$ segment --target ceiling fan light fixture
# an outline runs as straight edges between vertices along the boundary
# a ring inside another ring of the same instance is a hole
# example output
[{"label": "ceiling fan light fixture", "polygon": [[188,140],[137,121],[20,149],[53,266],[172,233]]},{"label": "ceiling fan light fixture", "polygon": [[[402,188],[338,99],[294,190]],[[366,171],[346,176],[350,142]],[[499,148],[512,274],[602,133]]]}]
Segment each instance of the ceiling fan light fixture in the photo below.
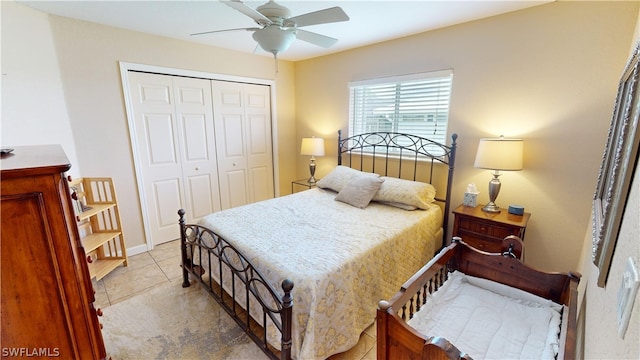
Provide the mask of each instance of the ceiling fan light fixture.
[{"label": "ceiling fan light fixture", "polygon": [[295,31],[291,29],[285,30],[276,25],[271,25],[263,29],[254,32],[253,35],[254,40],[258,43],[263,50],[273,53],[275,55],[280,52],[287,50],[295,38]]}]

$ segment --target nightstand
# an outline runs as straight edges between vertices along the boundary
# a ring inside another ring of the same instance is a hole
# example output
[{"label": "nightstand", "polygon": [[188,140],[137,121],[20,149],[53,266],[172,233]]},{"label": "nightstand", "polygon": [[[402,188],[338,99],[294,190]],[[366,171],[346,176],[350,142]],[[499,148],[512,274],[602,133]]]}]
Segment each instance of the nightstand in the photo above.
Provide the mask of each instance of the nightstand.
[{"label": "nightstand", "polygon": [[470,207],[462,205],[453,210],[454,218],[453,236],[459,236],[465,242],[481,250],[489,252],[501,252],[500,245],[501,240],[510,235],[514,235],[519,237],[524,241],[526,227],[531,214],[527,213],[520,215],[509,214],[507,209],[501,209],[501,213],[489,213],[482,211],[482,206]]},{"label": "nightstand", "polygon": [[[308,180],[308,178],[304,179],[301,179],[292,181],[291,186],[291,192],[294,193],[294,186],[298,185],[299,186],[303,186],[307,188],[308,189],[310,189],[316,186],[316,183],[310,183]],[[319,179],[315,180],[318,181]]]}]

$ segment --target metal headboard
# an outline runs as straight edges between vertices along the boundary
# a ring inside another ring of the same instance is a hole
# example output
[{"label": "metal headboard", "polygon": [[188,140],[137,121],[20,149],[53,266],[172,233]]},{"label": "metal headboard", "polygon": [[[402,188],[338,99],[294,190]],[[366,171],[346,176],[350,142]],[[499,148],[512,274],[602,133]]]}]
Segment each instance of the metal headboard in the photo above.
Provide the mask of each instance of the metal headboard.
[{"label": "metal headboard", "polygon": [[[451,198],[451,192],[455,160],[457,134],[451,134],[452,142],[449,146],[422,137],[409,134],[388,132],[378,132],[364,133],[343,139],[339,129],[338,134],[338,165],[345,165],[343,160],[348,161],[348,166],[350,167],[377,173],[383,176],[388,176],[400,178],[408,178],[417,181],[422,173],[418,172],[419,165],[424,164],[427,168],[426,181],[433,184],[435,167],[441,165],[447,165],[448,169],[446,185],[445,197],[436,197],[436,201],[444,202],[443,235],[446,239]],[[406,169],[403,177],[403,165]],[[405,172],[408,166],[410,173]]]}]

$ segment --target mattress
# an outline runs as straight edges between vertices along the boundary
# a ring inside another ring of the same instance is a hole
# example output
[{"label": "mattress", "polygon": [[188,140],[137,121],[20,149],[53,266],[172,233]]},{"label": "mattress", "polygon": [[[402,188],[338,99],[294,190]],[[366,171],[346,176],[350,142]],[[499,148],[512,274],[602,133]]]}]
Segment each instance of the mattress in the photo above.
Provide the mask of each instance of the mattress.
[{"label": "mattress", "polygon": [[484,279],[472,277],[455,271],[445,283],[407,323],[424,335],[442,337],[448,340],[460,350],[475,359],[554,359],[558,352],[562,305],[526,292]]},{"label": "mattress", "polygon": [[[374,202],[363,210],[335,200],[336,192],[315,188],[290,195],[226,210],[208,215],[200,223],[232,243],[280,292],[282,280],[289,278],[294,282],[292,357],[300,359],[324,359],[334,354],[348,350],[357,343],[360,335],[375,320],[377,301],[392,296],[402,284],[431,258],[442,243],[442,210],[435,204],[427,210],[408,211]],[[274,346],[279,345],[279,338],[268,339]]]}]

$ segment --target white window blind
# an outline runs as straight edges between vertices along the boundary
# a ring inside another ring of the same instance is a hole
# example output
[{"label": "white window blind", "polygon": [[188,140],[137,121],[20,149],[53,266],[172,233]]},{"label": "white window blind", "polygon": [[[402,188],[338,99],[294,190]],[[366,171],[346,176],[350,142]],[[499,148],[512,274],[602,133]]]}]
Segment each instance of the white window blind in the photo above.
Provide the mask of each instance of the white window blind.
[{"label": "white window blind", "polygon": [[449,70],[442,71],[360,81],[349,83],[350,91],[350,109],[349,136],[372,132],[395,132],[421,136],[443,144],[447,143],[446,138],[453,71]]}]

